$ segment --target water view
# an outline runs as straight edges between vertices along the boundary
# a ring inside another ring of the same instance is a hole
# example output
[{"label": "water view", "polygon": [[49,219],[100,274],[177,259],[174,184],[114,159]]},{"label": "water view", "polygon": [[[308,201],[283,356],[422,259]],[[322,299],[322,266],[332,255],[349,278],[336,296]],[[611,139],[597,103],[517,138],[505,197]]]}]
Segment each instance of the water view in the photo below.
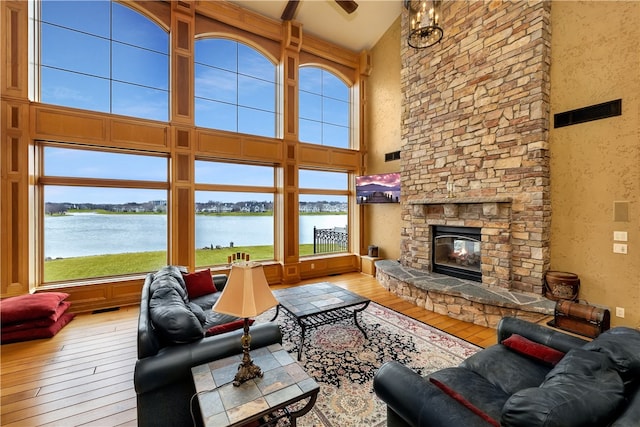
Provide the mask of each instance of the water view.
[{"label": "water view", "polygon": [[[95,255],[167,250],[167,215],[141,215],[84,213],[45,217],[45,258],[63,258]],[[231,243],[235,246],[269,245],[273,243],[273,233],[274,229],[272,216],[218,216],[196,215],[196,248],[213,247],[229,247]],[[347,227],[347,215],[301,215],[300,220],[300,244],[313,244],[313,228]]]}]

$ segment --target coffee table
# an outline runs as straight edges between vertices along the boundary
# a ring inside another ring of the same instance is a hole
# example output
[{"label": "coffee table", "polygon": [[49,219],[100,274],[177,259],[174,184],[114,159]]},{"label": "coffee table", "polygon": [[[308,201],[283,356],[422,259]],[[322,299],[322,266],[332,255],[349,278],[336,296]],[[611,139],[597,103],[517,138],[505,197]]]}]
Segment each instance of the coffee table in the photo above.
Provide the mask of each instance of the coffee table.
[{"label": "coffee table", "polygon": [[281,289],[272,291],[279,303],[272,321],[278,317],[280,308],[300,325],[301,333],[297,357],[300,361],[304,342],[306,329],[317,327],[353,317],[355,324],[367,339],[366,333],[358,322],[357,314],[366,309],[369,304],[370,300],[333,284],[325,282]]},{"label": "coffee table", "polygon": [[[295,427],[297,418],[309,412],[315,403],[320,387],[289,354],[279,343],[251,351],[252,360],[263,370],[263,377],[250,380],[237,387],[232,384],[243,355],[236,355],[191,368],[193,378],[204,426],[215,427],[242,426],[255,421],[257,425],[271,425],[281,418],[286,417],[290,418],[291,426]],[[301,409],[292,410],[288,407],[305,399],[309,399]],[[270,421],[265,421],[266,416]]]}]

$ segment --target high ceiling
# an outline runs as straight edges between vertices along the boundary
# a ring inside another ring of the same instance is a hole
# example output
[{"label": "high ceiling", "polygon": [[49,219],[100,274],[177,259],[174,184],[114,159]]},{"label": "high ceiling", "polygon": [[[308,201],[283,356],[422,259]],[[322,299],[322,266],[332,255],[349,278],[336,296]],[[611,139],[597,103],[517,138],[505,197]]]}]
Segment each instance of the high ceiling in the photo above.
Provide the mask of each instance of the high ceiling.
[{"label": "high ceiling", "polygon": [[[303,31],[338,45],[357,52],[372,48],[380,38],[401,13],[403,0],[356,0],[359,6],[355,12],[348,14],[333,0],[300,0],[294,20],[303,24]],[[231,0],[230,2],[279,21],[288,0]]]}]

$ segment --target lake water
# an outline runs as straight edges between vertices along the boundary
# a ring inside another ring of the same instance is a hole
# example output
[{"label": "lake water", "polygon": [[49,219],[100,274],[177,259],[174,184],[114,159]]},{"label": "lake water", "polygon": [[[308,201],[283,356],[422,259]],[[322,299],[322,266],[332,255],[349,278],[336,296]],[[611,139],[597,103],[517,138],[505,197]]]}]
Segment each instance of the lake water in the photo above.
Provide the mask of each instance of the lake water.
[{"label": "lake water", "polygon": [[[167,250],[167,217],[163,215],[130,215],[74,214],[62,216],[45,216],[45,257],[59,258],[117,253]],[[210,216],[196,215],[196,248],[202,248],[206,246],[216,246],[229,247],[231,241],[236,246],[268,245],[273,243],[273,217],[259,216]],[[347,215],[302,215],[300,219],[300,244],[313,243],[313,227],[324,228],[345,227],[347,223]]]}]

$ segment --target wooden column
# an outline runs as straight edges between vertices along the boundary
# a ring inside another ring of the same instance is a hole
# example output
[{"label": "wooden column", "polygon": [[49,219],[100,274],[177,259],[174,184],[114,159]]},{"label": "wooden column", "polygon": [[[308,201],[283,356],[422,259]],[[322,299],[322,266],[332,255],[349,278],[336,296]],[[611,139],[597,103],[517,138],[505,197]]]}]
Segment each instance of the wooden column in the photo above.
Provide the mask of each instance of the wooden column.
[{"label": "wooden column", "polygon": [[283,131],[284,143],[284,158],[282,170],[282,197],[279,197],[281,217],[279,223],[284,225],[279,231],[278,241],[281,242],[279,257],[283,262],[282,282],[287,283],[295,283],[300,281],[299,251],[299,202],[298,179],[298,78],[299,56],[302,39],[302,29],[300,24],[292,21],[285,21],[283,25],[283,38],[281,63],[283,68],[283,80],[284,92],[283,107],[284,127]]},{"label": "wooden column", "polygon": [[195,267],[195,227],[194,152],[195,148],[193,127],[194,119],[194,91],[193,72],[194,62],[195,6],[194,2],[172,1],[171,18],[171,72],[171,149],[170,170],[171,194],[168,204],[170,208],[169,245],[169,263],[188,267],[192,271]]},{"label": "wooden column", "polygon": [[29,131],[28,76],[28,3],[20,1],[6,1],[0,3],[0,58],[2,69],[0,76],[1,110],[0,131],[0,231],[0,293],[2,297],[29,292],[30,284],[35,282],[35,251],[33,243],[35,237],[35,221],[29,200],[34,194],[33,189],[34,181],[31,177],[29,167],[29,154],[31,150]]}]

